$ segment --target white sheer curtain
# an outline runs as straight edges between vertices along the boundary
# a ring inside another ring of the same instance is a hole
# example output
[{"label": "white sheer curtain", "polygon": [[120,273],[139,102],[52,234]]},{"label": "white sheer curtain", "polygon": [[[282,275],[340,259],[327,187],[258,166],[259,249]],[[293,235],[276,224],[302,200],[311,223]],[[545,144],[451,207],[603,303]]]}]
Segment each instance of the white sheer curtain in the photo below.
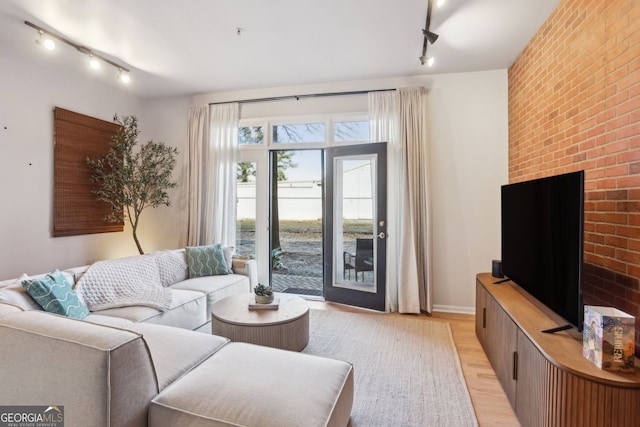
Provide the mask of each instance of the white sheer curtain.
[{"label": "white sheer curtain", "polygon": [[207,144],[209,140],[209,105],[202,106],[191,106],[189,112],[188,135],[188,152],[185,157],[186,161],[185,169],[187,194],[187,238],[186,245],[191,246],[196,246],[202,244],[203,240],[202,229],[202,220],[204,189],[202,174],[203,174],[204,148]]},{"label": "white sheer curtain", "polygon": [[236,216],[236,188],[237,134],[239,114],[238,103],[225,104],[191,108],[189,124],[189,163],[188,167],[189,181],[188,245],[201,245],[221,242],[225,246],[235,246]]},{"label": "white sheer curtain", "polygon": [[427,92],[425,88],[405,88],[394,92],[370,92],[369,97],[369,112],[371,141],[388,141],[388,175],[387,228],[388,232],[387,245],[387,310],[405,313],[432,312],[431,285],[431,236],[429,218],[430,211],[428,180],[428,115]]}]

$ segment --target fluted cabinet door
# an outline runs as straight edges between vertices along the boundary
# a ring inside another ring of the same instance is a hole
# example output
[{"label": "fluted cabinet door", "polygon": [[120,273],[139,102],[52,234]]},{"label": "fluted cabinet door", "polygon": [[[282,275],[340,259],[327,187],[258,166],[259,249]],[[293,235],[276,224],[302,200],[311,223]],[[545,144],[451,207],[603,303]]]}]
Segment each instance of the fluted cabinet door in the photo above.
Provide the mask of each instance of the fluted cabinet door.
[{"label": "fluted cabinet door", "polygon": [[485,332],[486,350],[488,357],[505,392],[513,408],[515,408],[516,384],[514,377],[514,354],[516,351],[517,329],[516,325],[491,296],[487,295],[486,300],[486,330]]},{"label": "fluted cabinet door", "polygon": [[486,327],[486,295],[487,293],[483,286],[478,282],[476,282],[476,308],[475,327],[476,335],[482,346],[486,351],[485,335]]},{"label": "fluted cabinet door", "polygon": [[515,411],[523,427],[532,427],[547,426],[545,419],[546,411],[549,397],[547,393],[549,383],[547,374],[548,364],[546,359],[522,331],[518,330],[518,341],[517,345],[518,359],[517,376],[516,399]]}]

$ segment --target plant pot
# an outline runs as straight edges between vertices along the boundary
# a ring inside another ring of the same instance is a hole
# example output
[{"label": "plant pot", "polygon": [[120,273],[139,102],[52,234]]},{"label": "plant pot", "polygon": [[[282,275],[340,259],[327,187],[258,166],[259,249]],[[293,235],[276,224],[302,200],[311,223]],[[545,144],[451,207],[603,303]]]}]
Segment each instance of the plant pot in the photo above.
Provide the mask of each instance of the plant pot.
[{"label": "plant pot", "polygon": [[256,303],[261,304],[267,304],[272,303],[274,299],[274,295],[272,294],[270,295],[255,295],[255,299]]}]

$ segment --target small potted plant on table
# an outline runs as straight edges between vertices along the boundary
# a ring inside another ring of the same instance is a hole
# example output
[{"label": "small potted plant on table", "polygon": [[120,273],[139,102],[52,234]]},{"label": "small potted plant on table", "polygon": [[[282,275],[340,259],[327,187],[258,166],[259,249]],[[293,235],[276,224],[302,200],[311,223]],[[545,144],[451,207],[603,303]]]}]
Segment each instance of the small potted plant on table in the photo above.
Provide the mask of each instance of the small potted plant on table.
[{"label": "small potted plant on table", "polygon": [[256,303],[261,304],[268,304],[272,303],[274,299],[274,296],[271,285],[267,286],[260,284],[258,284],[254,289]]}]

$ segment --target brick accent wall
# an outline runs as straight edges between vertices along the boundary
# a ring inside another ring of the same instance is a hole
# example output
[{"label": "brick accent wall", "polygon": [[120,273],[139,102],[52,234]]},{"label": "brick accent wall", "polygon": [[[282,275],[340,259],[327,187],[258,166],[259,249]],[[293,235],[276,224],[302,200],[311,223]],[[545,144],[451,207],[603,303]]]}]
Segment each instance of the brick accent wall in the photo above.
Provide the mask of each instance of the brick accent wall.
[{"label": "brick accent wall", "polygon": [[585,259],[584,304],[614,306],[636,316],[636,353],[640,355],[640,0],[562,0],[509,70],[509,180],[514,182],[585,169]]}]

